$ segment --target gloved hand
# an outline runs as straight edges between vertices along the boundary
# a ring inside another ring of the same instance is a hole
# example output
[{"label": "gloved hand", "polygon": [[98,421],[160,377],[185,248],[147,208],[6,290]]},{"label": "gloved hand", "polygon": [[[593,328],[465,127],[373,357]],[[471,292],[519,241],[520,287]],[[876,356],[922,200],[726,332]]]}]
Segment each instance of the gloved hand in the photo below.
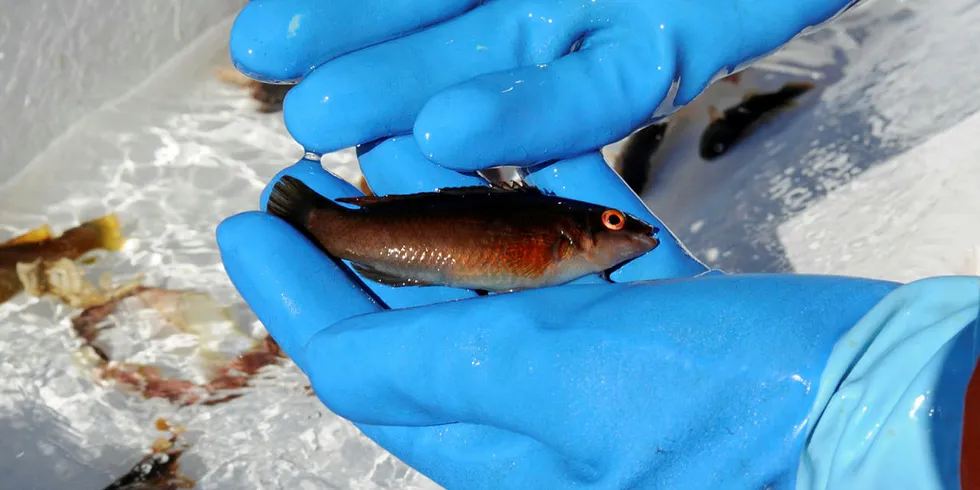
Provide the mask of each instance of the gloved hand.
[{"label": "gloved hand", "polygon": [[[217,231],[223,259],[233,282],[271,334],[310,379],[317,396],[336,413],[354,422],[364,433],[399,458],[446,488],[767,488],[822,488],[841,488],[842,482],[861,481],[867,489],[884,480],[901,485],[900,476],[928,486],[956,479],[955,457],[937,458],[957,448],[962,397],[976,351],[971,341],[978,300],[975,278],[905,285],[861,279],[782,275],[740,276],[712,275],[658,282],[580,284],[478,298],[452,288],[394,288],[358,281],[284,222],[264,213],[247,213],[228,219]],[[353,187],[323,171],[317,163],[304,161],[286,170],[330,198],[360,193]],[[404,162],[421,156],[413,152],[369,153],[362,154],[361,163],[380,177],[369,183],[385,189],[394,185]],[[424,173],[407,186],[457,185],[448,171]],[[920,445],[890,444],[885,429]],[[879,464],[858,466],[852,459],[862,454],[872,454]],[[915,417],[901,416],[938,410],[947,418]],[[868,443],[869,430],[882,438]]]},{"label": "gloved hand", "polygon": [[[668,114],[700,93],[712,80],[778,48],[806,28],[829,19],[855,0],[708,0],[704,1],[634,0],[493,0],[253,0],[241,11],[232,30],[230,47],[233,64],[247,75],[268,82],[300,82],[284,100],[284,117],[289,132],[310,152],[320,154],[397,135],[409,135],[429,159],[414,159],[404,172],[414,174],[434,162],[449,169],[467,172],[503,165],[525,166],[580,155],[622,138],[655,116]],[[654,252],[615,273],[615,281],[633,281],[655,267],[657,277],[686,277],[705,270],[671,238]],[[606,190],[606,204],[636,200],[626,187]],[[584,164],[570,170],[556,163],[547,168],[553,174],[580,173]],[[569,192],[590,193],[582,188],[566,187]]]},{"label": "gloved hand", "polygon": [[[955,484],[963,392],[976,356],[976,278],[940,278],[905,286],[857,279],[798,276],[714,276],[628,284],[596,283],[469,299],[471,292],[447,288],[392,288],[352,281],[350,271],[330,260],[285,223],[263,213],[246,213],[222,223],[218,235],[228,273],[269,331],[311,379],[321,400],[395,455],[448,488],[544,487],[784,488],[901,487],[910,481],[918,489]],[[372,188],[381,195],[480,182],[450,170],[542,161],[598,147],[635,115],[638,83],[662,89],[660,76],[642,77],[647,66],[621,54],[663,50],[659,69],[681,80],[674,103],[688,102],[716,72],[775,47],[813,19],[823,19],[838,7],[778,3],[671,5],[593,2],[579,19],[558,15],[562,2],[538,2],[555,28],[514,20],[515,2],[496,1],[424,32],[404,36],[415,27],[447,21],[477,2],[371,2],[339,4],[255,0],[238,20],[231,50],[239,68],[259,79],[297,80],[324,60],[330,60],[293,91],[285,112],[292,132],[308,149],[321,152],[416,129],[416,134],[361,147],[360,162]],[[527,181],[563,195],[637,211],[642,205],[594,154],[528,169]],[[705,271],[662,228],[665,244],[613,275],[619,281],[692,276]],[[599,25],[579,53],[540,71],[520,69],[513,89],[500,87],[500,70],[559,56],[573,20]],[[316,163],[303,162],[287,170],[327,196],[358,195],[357,189],[324,173]],[[599,83],[616,77],[604,96],[584,91],[586,70]],[[499,32],[482,22],[490,11],[510,20]],[[630,31],[658,15],[667,20],[662,30]],[[608,101],[620,102],[620,111],[597,114]],[[713,52],[692,42],[709,33]],[[476,61],[452,54],[487,53]],[[443,169],[418,154],[419,144]],[[782,16],[796,8],[800,11],[790,23]],[[644,207],[638,214],[661,226]],[[579,126],[543,123],[569,120]]]}]

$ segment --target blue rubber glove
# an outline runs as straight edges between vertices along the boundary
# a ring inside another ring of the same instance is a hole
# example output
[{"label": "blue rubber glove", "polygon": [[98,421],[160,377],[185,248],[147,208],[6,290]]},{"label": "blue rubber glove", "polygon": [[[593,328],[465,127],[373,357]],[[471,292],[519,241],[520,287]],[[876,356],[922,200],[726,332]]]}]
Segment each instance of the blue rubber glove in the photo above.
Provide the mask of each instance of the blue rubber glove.
[{"label": "blue rubber glove", "polygon": [[[468,172],[503,165],[526,166],[581,155],[623,138],[658,114],[662,116],[689,102],[713,80],[780,47],[807,28],[828,20],[855,0],[707,0],[703,1],[675,0],[495,0],[253,0],[242,10],[233,27],[230,44],[232,62],[244,73],[261,81],[300,82],[284,100],[284,117],[289,132],[310,152],[320,154],[397,135],[408,135],[428,158],[410,159],[404,172],[417,173],[434,162],[448,169]],[[616,272],[614,281],[635,281],[657,267],[657,277],[686,277],[704,270],[672,238],[647,257]],[[604,190],[602,205],[635,200],[634,194],[625,187]],[[554,163],[547,170],[556,174],[582,172],[582,164],[571,170]],[[588,193],[592,191],[568,187],[569,192]]]},{"label": "blue rubber glove", "polygon": [[[316,393],[329,409],[348,419],[394,455],[447,488],[795,488],[840,488],[853,478],[870,484],[900,474],[929,488],[956,479],[955,464],[963,393],[977,353],[974,339],[978,299],[976,279],[940,279],[899,288],[893,283],[836,277],[703,275],[670,281],[573,285],[479,298],[452,288],[391,288],[358,280],[282,221],[263,213],[245,213],[223,222],[217,234],[228,275],[271,334],[310,379]],[[302,162],[280,173],[296,176],[327,197],[358,195],[359,191],[310,162]],[[399,174],[400,162],[422,156],[411,152],[373,153],[362,153],[362,164],[380,176]],[[918,444],[928,437],[940,443],[912,448],[881,439],[868,442],[866,428],[877,423]],[[455,185],[452,172],[418,175],[405,186]],[[893,415],[934,409],[942,416],[910,418]],[[917,365],[949,375],[915,377]],[[863,453],[877,457],[871,465],[853,466]],[[397,181],[379,177],[371,186],[395,186]],[[920,401],[918,394],[932,394],[940,387],[943,395]],[[852,392],[863,389],[872,394],[856,400]]]},{"label": "blue rubber glove", "polygon": [[[802,31],[829,19],[855,0],[618,0],[428,0],[253,0],[238,15],[231,36],[231,55],[236,66],[248,76],[267,81],[303,81],[286,97],[284,109],[287,126],[297,140],[309,150],[320,154],[398,134],[414,133],[422,151],[437,163],[459,170],[473,170],[502,165],[524,165],[581,154],[620,139],[650,119],[666,98],[665,112],[689,102],[713,80],[782,46]],[[674,97],[669,94],[674,81],[680,81]]]}]

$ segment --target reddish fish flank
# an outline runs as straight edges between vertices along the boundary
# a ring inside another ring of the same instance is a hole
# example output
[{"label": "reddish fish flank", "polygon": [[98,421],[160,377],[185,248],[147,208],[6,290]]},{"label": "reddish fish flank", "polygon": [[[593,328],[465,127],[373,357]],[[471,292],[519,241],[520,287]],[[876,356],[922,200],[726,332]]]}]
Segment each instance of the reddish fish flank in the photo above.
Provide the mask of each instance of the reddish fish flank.
[{"label": "reddish fish flank", "polygon": [[659,244],[653,227],[616,209],[550,196],[530,187],[480,187],[445,189],[435,192],[399,196],[344,198],[334,202],[321,196],[297,179],[287,176],[275,185],[269,200],[268,211],[305,232],[331,256],[350,261],[358,272],[367,279],[392,286],[417,286],[440,285],[495,291],[515,290],[561,284],[589,274],[600,272],[650,251]]}]

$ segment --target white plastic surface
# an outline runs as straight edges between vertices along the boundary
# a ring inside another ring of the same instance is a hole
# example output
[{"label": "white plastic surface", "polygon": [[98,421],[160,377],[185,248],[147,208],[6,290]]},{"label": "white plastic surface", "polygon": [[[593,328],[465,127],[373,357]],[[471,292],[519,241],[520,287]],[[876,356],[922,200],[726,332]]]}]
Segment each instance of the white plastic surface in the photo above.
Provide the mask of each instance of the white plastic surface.
[{"label": "white plastic surface", "polygon": [[0,183],[6,181],[70,126],[105,103],[132,89],[158,69],[160,65],[218,22],[237,12],[248,0],[0,0],[0,158]]}]

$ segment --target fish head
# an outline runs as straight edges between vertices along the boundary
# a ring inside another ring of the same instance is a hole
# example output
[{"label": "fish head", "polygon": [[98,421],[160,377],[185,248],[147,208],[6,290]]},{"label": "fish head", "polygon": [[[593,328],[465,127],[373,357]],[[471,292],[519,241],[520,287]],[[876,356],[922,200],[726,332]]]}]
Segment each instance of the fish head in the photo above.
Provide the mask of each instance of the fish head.
[{"label": "fish head", "polygon": [[619,210],[611,208],[600,208],[590,214],[588,228],[591,232],[590,249],[588,253],[590,261],[603,267],[608,268],[647,253],[659,245],[656,228],[641,220]]}]

